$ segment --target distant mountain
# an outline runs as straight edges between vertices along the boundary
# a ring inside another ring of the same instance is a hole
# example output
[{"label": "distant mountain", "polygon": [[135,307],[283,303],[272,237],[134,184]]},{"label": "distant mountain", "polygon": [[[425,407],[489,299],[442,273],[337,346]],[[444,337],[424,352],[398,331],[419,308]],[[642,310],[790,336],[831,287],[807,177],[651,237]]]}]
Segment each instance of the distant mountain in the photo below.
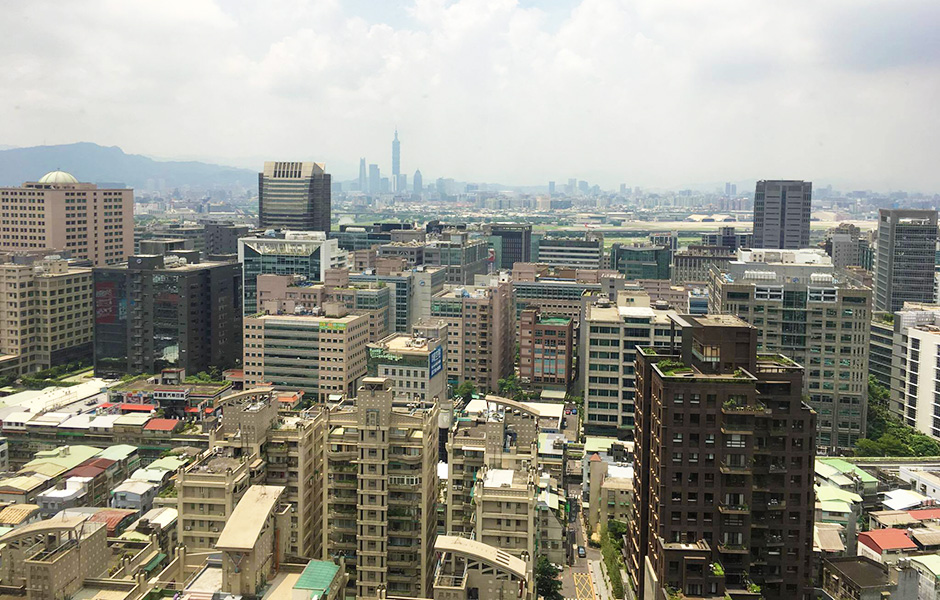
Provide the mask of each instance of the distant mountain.
[{"label": "distant mountain", "polygon": [[70,173],[83,182],[120,182],[132,188],[146,188],[149,180],[162,181],[162,187],[173,187],[186,185],[198,188],[206,188],[239,184],[248,188],[257,187],[258,174],[250,170],[192,161],[158,161],[141,155],[127,154],[119,147],[106,147],[86,142],[72,144],[15,148],[0,151],[0,186],[17,186],[26,181],[35,181],[47,172],[59,169]]}]

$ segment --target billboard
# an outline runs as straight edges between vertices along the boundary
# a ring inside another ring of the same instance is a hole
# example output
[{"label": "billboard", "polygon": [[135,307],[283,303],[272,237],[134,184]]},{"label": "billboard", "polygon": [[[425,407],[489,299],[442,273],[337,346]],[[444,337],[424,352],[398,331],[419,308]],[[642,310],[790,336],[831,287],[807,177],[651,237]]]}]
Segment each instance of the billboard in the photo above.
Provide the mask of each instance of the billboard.
[{"label": "billboard", "polygon": [[95,313],[96,323],[105,324],[114,323],[117,319],[117,298],[115,282],[105,281],[103,282],[97,282],[95,286]]},{"label": "billboard", "polygon": [[429,360],[429,379],[432,378],[443,370],[443,347],[439,344],[429,355],[428,362]]}]

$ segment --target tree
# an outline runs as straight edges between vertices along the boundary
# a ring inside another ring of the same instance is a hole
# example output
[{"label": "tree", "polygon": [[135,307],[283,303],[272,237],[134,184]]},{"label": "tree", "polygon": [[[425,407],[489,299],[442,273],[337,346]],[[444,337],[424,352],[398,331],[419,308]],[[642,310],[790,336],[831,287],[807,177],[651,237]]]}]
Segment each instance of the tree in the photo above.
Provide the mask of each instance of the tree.
[{"label": "tree", "polygon": [[501,395],[517,400],[523,393],[522,386],[514,374],[506,378],[498,380],[498,390]]},{"label": "tree", "polygon": [[562,582],[559,578],[559,570],[548,560],[547,556],[542,555],[538,557],[535,571],[535,575],[537,588],[537,594],[547,600],[564,600],[561,591]]},{"label": "tree", "polygon": [[856,456],[884,456],[884,451],[878,442],[870,439],[861,439],[856,442],[855,453]]},{"label": "tree", "polygon": [[454,396],[461,399],[466,403],[470,402],[473,398],[473,395],[476,394],[477,390],[476,386],[470,381],[465,381],[458,385],[454,390]]}]

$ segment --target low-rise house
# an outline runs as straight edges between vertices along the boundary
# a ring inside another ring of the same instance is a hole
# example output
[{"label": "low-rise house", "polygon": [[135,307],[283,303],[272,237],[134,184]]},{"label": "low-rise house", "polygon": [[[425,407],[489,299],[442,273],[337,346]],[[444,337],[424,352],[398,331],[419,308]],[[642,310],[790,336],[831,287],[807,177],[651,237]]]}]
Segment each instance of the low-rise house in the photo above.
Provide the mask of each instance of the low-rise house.
[{"label": "low-rise house", "polygon": [[894,564],[900,559],[906,557],[913,552],[917,551],[917,546],[905,530],[888,528],[863,532],[858,535],[857,551],[860,557],[864,556],[885,564]]},{"label": "low-rise house", "polygon": [[159,485],[148,481],[128,480],[115,487],[111,492],[110,506],[114,508],[135,510],[141,514],[151,509],[153,505],[153,501],[159,492]]},{"label": "low-rise house", "polygon": [[940,597],[940,555],[936,554],[912,557],[910,562],[912,567],[919,573],[918,591],[918,600],[938,600]]},{"label": "low-rise house", "polygon": [[915,600],[918,596],[918,572],[909,566],[900,568],[884,564],[862,555],[856,557],[827,559],[823,561],[821,581],[822,590],[831,598],[850,598],[854,600]]}]

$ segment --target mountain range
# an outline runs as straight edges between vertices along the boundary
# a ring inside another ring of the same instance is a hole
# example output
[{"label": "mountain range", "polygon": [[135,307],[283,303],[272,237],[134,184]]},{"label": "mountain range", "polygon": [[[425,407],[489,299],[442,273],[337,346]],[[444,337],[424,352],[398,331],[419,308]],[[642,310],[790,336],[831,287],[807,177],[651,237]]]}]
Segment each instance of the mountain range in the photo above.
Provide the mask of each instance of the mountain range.
[{"label": "mountain range", "polygon": [[17,186],[26,181],[35,181],[49,171],[58,170],[69,172],[82,182],[97,183],[122,183],[129,187],[141,189],[151,187],[157,181],[161,187],[188,186],[198,188],[209,188],[220,186],[240,185],[250,189],[257,186],[258,178],[257,172],[245,169],[193,161],[159,161],[142,155],[128,154],[116,146],[107,147],[87,142],[80,142],[71,144],[13,148],[0,151],[0,186]]}]

